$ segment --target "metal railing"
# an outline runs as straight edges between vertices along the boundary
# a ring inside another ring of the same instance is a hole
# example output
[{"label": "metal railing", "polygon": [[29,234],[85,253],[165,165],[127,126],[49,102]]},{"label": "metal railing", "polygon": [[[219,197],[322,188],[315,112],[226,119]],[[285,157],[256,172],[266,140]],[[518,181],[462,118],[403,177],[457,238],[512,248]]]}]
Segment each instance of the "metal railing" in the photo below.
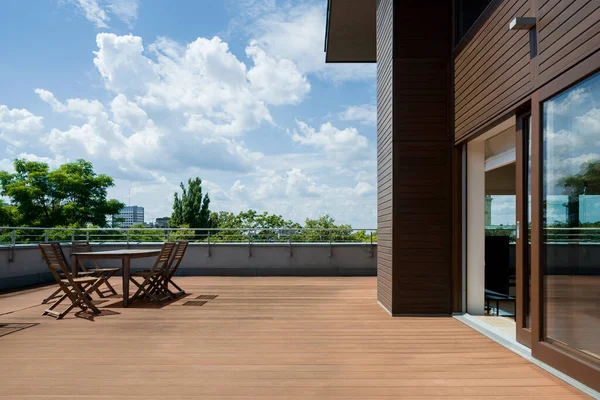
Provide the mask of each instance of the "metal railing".
[{"label": "metal railing", "polygon": [[596,227],[577,227],[573,228],[557,227],[548,227],[543,229],[542,233],[544,236],[543,241],[546,243],[557,243],[580,244],[600,244],[600,228]]},{"label": "metal railing", "polygon": [[[600,244],[600,227],[575,227],[571,228],[563,227],[547,227],[542,230],[544,244],[545,243],[568,244]],[[486,236],[509,236],[512,244],[515,242],[516,236],[515,228],[511,227],[498,227],[490,228],[486,227]],[[531,240],[531,229],[527,233]]]},{"label": "metal railing", "polygon": [[150,243],[160,243],[168,241],[185,240],[194,243],[216,244],[221,243],[242,243],[246,244],[261,243],[314,243],[331,244],[350,243],[377,244],[377,229],[311,228],[140,228],[54,228],[20,227],[0,227],[0,246],[13,246],[27,244],[34,244],[55,241],[68,243],[77,240],[87,240],[93,243],[123,243],[127,244]]}]

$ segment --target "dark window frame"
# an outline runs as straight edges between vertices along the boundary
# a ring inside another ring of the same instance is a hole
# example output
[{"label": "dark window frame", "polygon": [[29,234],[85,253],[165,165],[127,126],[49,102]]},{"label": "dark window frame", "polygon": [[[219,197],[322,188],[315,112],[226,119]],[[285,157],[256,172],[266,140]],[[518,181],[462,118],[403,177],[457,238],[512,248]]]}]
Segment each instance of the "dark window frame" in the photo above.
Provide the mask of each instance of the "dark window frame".
[{"label": "dark window frame", "polygon": [[465,33],[460,40],[456,44],[457,26],[457,13],[456,0],[452,3],[454,4],[453,26],[454,48],[453,52],[455,56],[463,50],[495,10],[502,4],[503,0],[493,0],[489,3],[469,29]]}]

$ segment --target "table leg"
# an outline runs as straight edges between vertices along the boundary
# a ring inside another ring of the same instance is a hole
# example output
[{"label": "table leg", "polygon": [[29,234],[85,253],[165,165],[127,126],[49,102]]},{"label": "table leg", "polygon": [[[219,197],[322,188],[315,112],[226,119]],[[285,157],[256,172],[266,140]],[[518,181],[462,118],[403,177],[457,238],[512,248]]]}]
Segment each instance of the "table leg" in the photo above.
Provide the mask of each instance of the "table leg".
[{"label": "table leg", "polygon": [[78,267],[77,269],[78,263],[78,259],[76,255],[72,255],[71,258],[71,272],[73,277],[76,278],[78,275]]},{"label": "table leg", "polygon": [[124,307],[128,307],[129,303],[129,289],[130,267],[130,258],[128,257],[124,257],[122,261],[123,277],[123,305]]}]

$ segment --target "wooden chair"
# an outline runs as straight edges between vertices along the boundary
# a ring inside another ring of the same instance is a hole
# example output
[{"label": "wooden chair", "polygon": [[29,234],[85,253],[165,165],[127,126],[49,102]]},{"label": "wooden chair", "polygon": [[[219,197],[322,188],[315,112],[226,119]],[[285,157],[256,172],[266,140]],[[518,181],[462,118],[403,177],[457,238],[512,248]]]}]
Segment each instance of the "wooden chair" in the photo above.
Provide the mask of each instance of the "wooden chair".
[{"label": "wooden chair", "polygon": [[[141,271],[132,273],[129,280],[136,285],[138,289],[131,299],[131,304],[142,294],[161,305],[163,304],[156,289],[157,285],[164,277],[169,266],[169,261],[175,245],[175,243],[170,242],[164,243],[160,253],[151,269],[147,271]],[[136,280],[135,277],[144,279],[141,283]]]},{"label": "wooden chair", "polygon": [[[60,286],[56,290],[42,301],[42,304],[46,304],[52,300],[59,298],[62,296],[63,291]],[[62,247],[59,242],[50,242],[50,244],[56,244],[59,248],[62,259],[66,261]],[[79,271],[78,274],[81,277],[88,277],[93,275],[93,272]],[[64,279],[66,279],[61,269],[56,272]],[[70,269],[69,272],[70,274]]]},{"label": "wooden chair", "polygon": [[[186,295],[185,291],[178,286],[172,279],[178,269],[180,264],[183,259],[188,247],[189,242],[185,241],[179,241],[175,250],[172,258],[170,262],[167,270],[167,274],[165,282],[165,289],[170,293],[176,295]],[[169,290],[169,283],[177,289],[177,292],[174,293]]]},{"label": "wooden chair", "polygon": [[[84,271],[102,279],[103,281],[101,286],[106,286],[109,290],[102,291],[99,287],[96,291],[101,298],[104,298],[106,294],[114,295],[118,294],[112,286],[108,280],[119,271],[119,268],[101,268],[98,264],[96,260],[92,260],[93,267],[87,267],[82,259],[78,259],[78,266]],[[85,252],[92,252],[92,249],[88,241],[72,241],[72,253]]]},{"label": "wooden chair", "polygon": [[[178,286],[172,279],[185,255],[189,242],[185,241],[179,241],[173,252],[173,256],[170,261],[162,277],[154,280],[151,289],[156,295],[162,294],[163,296],[160,300],[177,297],[179,295],[184,295],[185,291]],[[176,288],[176,292],[171,291],[169,284]]]},{"label": "wooden chair", "polygon": [[[79,277],[75,278],[71,274],[69,266],[66,261],[63,254],[62,249],[58,243],[45,243],[39,244],[44,260],[63,294],[57,301],[44,311],[43,315],[49,315],[58,319],[61,319],[73,309],[77,307],[84,311],[91,310],[93,313],[100,314],[100,310],[91,302],[90,294],[96,290],[102,282],[102,279],[93,276]],[[67,298],[71,301],[71,305],[61,312],[53,310]]]}]

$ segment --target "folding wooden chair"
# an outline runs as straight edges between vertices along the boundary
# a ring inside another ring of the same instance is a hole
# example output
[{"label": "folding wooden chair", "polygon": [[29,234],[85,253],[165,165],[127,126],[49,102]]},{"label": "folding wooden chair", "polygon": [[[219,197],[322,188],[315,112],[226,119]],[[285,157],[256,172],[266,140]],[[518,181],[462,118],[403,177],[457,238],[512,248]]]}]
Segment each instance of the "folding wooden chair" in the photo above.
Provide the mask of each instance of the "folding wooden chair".
[{"label": "folding wooden chair", "polygon": [[[64,294],[50,307],[44,311],[43,315],[49,315],[58,319],[62,319],[67,314],[74,308],[77,307],[84,311],[90,310],[96,314],[100,314],[100,310],[91,302],[90,294],[95,291],[102,282],[102,279],[92,276],[74,278],[71,274],[61,249],[60,245],[56,243],[44,243],[39,245],[44,259],[61,290]],[[61,312],[53,310],[67,298],[71,301],[71,305]]]},{"label": "folding wooden chair", "polygon": [[[92,274],[93,276],[101,278],[103,281],[100,286],[106,286],[109,290],[102,291],[99,287],[96,291],[101,298],[104,298],[106,294],[114,295],[118,294],[112,286],[108,280],[119,271],[119,268],[101,268],[98,264],[96,260],[91,260],[93,264],[93,267],[87,267],[82,259],[78,259],[78,266],[85,272]],[[72,253],[83,252],[92,252],[92,249],[88,241],[82,241],[72,241]]]},{"label": "folding wooden chair", "polygon": [[[160,253],[151,269],[147,271],[141,271],[132,273],[129,280],[134,283],[138,288],[138,289],[131,299],[131,304],[142,294],[161,305],[163,304],[161,300],[158,296],[157,285],[166,276],[166,272],[169,266],[169,261],[175,245],[175,243],[170,242],[168,243],[164,243]],[[143,278],[142,283],[138,282],[135,278]]]},{"label": "folding wooden chair", "polygon": [[177,285],[172,279],[178,269],[180,264],[183,259],[188,247],[189,242],[185,241],[179,241],[173,257],[170,262],[167,272],[167,278],[165,282],[165,289],[171,293],[174,293],[169,290],[168,285],[170,284],[176,288],[178,292],[175,292],[175,295],[183,295],[187,293]]},{"label": "folding wooden chair", "polygon": [[[186,252],[189,242],[185,241],[179,241],[173,252],[173,257],[171,258],[163,276],[159,279],[155,279],[150,290],[156,294],[162,294],[163,296],[162,300],[169,298],[174,298],[185,293],[185,291],[178,286],[172,279],[176,272]],[[169,288],[169,284],[176,288],[176,293]]]},{"label": "folding wooden chair", "polygon": [[[42,304],[46,304],[50,301],[61,297],[63,292],[62,288],[59,286],[55,291],[42,301]],[[56,244],[59,248],[62,259],[66,261],[62,247],[59,242],[52,242],[49,244]],[[78,275],[82,277],[86,277],[94,275],[92,272],[80,271],[79,270]],[[61,269],[56,272],[64,279],[66,279]]]}]

